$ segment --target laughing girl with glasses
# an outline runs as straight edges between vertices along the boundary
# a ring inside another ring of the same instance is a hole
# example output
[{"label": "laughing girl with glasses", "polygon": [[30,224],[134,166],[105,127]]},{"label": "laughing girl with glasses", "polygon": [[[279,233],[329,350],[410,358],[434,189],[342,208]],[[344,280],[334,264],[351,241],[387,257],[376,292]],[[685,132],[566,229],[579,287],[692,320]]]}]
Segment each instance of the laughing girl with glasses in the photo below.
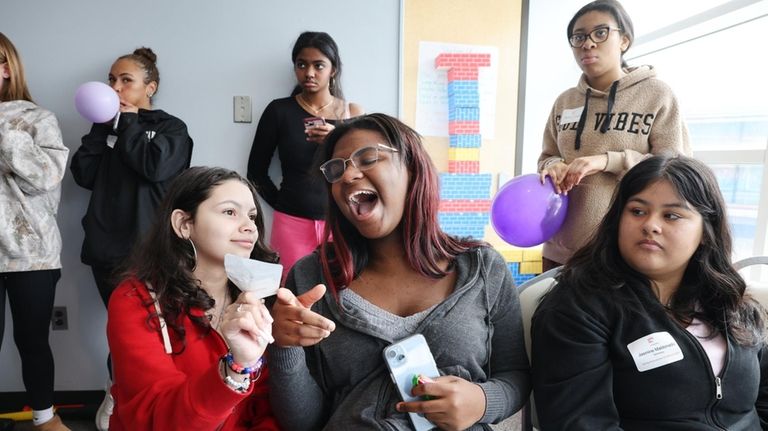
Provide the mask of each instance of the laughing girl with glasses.
[{"label": "laughing girl with glasses", "polygon": [[629,67],[623,58],[635,38],[632,21],[620,3],[614,0],[596,0],[582,7],[571,20],[567,28],[567,39],[577,63],[583,72],[577,86],[562,93],[555,102],[546,126],[538,168],[542,182],[549,176],[559,193],[566,193],[570,196],[569,215],[561,230],[543,245],[544,271],[567,261],[584,242],[604,214],[619,180],[629,169],[649,154],[691,154],[688,133],[674,95],[669,87],[657,78],[652,66]]},{"label": "laughing girl with glasses", "polygon": [[[326,140],[323,166],[330,203],[324,242],[318,251],[296,263],[273,308],[273,336],[278,347],[270,350],[270,398],[279,423],[286,430],[331,429],[377,430],[382,429],[411,430],[408,412],[422,413],[439,428],[480,430],[513,414],[525,404],[529,391],[529,371],[523,340],[520,306],[511,275],[500,255],[483,242],[452,237],[441,230],[437,220],[439,200],[438,177],[417,133],[394,118],[374,113],[339,126]],[[418,333],[425,337],[442,377],[416,385],[412,391],[415,396],[431,396],[423,401],[402,402],[389,376],[382,353],[390,343]]]}]

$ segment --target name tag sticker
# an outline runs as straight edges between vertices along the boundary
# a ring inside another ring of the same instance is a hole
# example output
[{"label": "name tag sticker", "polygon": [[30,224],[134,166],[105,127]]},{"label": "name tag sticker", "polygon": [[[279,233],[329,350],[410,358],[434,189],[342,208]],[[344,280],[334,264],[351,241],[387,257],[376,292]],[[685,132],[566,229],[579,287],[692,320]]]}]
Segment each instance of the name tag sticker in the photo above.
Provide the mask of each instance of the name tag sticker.
[{"label": "name tag sticker", "polygon": [[684,356],[679,346],[675,340],[667,331],[650,334],[628,344],[627,347],[632,357],[639,372],[647,371],[682,360]]},{"label": "name tag sticker", "polygon": [[580,119],[584,106],[579,107],[571,109],[565,109],[562,113],[560,119],[560,125],[568,124],[580,121]]}]

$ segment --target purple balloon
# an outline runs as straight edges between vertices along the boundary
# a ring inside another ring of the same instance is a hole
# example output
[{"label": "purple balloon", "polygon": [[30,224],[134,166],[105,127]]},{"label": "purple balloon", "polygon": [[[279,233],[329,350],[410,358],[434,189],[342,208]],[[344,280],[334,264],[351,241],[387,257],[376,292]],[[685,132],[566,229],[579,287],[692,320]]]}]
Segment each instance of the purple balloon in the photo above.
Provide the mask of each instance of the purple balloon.
[{"label": "purple balloon", "polygon": [[506,183],[498,192],[494,198],[491,209],[491,221],[494,229],[502,239],[511,244],[520,247],[529,247],[543,243],[554,235],[561,227],[566,217],[568,200],[567,196],[557,194],[550,178],[546,178],[545,184],[541,185],[539,174],[529,174],[517,177]]},{"label": "purple balloon", "polygon": [[111,87],[104,83],[96,81],[92,81],[83,84],[77,89],[75,97],[75,106],[78,112],[86,119],[94,123],[104,123],[114,118],[118,111],[120,103],[118,95]]}]

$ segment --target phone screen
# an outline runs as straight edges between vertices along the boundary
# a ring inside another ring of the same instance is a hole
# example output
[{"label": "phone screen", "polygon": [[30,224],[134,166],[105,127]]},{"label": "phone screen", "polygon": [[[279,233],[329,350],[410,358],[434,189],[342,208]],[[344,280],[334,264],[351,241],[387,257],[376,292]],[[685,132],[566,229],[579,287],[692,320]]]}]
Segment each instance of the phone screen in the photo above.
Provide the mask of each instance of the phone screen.
[{"label": "phone screen", "polygon": [[308,117],[303,120],[305,129],[310,129],[319,126],[321,126],[326,124],[324,119],[320,117]]}]

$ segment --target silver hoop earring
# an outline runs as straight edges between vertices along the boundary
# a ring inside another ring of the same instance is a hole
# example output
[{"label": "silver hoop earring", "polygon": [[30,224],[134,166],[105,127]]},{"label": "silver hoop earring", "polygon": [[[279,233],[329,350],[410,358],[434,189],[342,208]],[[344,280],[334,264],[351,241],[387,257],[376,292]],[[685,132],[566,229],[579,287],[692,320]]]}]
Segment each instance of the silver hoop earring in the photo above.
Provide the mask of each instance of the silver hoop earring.
[{"label": "silver hoop earring", "polygon": [[197,258],[198,258],[196,248],[191,238],[187,238],[192,248],[193,252],[194,261],[192,269],[193,272],[196,268]]}]

